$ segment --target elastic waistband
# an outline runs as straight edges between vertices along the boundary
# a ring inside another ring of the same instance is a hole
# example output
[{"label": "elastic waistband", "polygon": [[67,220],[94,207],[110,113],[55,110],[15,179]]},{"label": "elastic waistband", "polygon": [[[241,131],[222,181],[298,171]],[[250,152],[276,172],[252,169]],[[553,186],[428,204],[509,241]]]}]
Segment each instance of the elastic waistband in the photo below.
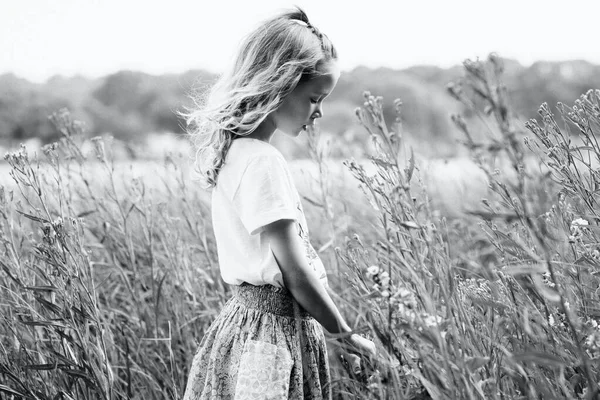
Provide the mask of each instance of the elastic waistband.
[{"label": "elastic waistband", "polygon": [[[309,313],[302,308],[295,300],[287,289],[283,288],[279,288],[269,284],[265,285],[256,286],[246,283],[233,287],[233,295],[235,299],[247,307],[266,312],[282,316],[293,317],[297,316],[303,319],[308,319],[312,318]],[[297,306],[295,311],[294,303]]]}]

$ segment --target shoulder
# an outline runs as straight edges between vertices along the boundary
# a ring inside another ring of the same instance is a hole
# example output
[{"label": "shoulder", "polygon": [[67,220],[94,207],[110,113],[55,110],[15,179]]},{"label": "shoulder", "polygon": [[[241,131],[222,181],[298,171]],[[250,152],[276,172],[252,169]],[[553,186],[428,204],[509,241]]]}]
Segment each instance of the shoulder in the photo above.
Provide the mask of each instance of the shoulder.
[{"label": "shoulder", "polygon": [[261,140],[250,138],[240,138],[232,141],[231,149],[236,149],[237,151],[249,154],[269,154],[278,155],[282,157],[284,156],[281,153],[276,147],[269,143]]},{"label": "shoulder", "polygon": [[279,150],[269,143],[254,139],[239,139],[233,141],[227,161],[232,164],[236,164],[243,169],[254,168],[263,166],[267,168],[272,167],[279,167],[288,170],[287,162]]},{"label": "shoulder", "polygon": [[251,139],[240,139],[234,140],[227,155],[226,160],[219,174],[217,186],[234,196],[244,182],[248,185],[253,185],[263,182],[269,182],[273,183],[287,181],[291,179],[291,174],[287,162],[279,150],[270,144],[259,140]]}]

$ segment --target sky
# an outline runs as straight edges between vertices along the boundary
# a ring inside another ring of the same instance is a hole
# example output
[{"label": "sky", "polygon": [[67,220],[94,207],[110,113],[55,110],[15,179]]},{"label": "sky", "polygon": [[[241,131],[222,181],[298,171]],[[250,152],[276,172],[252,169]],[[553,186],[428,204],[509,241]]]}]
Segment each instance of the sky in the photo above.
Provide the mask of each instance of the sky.
[{"label": "sky", "polygon": [[287,7],[298,5],[304,9],[312,23],[330,37],[339,52],[341,70],[350,70],[358,66],[400,68],[418,65],[434,65],[445,67],[459,64],[466,59],[484,58],[492,51],[503,57],[515,59],[525,65],[541,60],[552,61],[579,59],[600,64],[598,17],[600,9],[600,2],[596,0],[571,0],[567,2],[530,0],[379,0],[357,1],[299,0],[293,2],[270,0],[167,0],[0,0],[0,74],[10,72],[35,82],[42,82],[54,75],[99,77],[124,69],[143,71],[152,74],[179,73],[192,69],[204,69],[218,73],[231,61],[241,39],[266,18]]}]

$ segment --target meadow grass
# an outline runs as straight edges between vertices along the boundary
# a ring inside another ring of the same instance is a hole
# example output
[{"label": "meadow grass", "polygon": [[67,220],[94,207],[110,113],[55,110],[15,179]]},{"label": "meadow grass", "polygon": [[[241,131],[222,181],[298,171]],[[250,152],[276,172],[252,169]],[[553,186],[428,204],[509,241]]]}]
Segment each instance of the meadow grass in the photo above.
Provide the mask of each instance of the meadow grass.
[{"label": "meadow grass", "polygon": [[[565,119],[565,126],[561,130],[545,104],[540,108],[541,126],[535,119],[524,124],[514,118],[501,80],[502,64],[492,54],[487,62],[465,62],[465,78],[449,86],[449,92],[490,129],[474,134],[461,116],[452,117],[465,135],[465,144],[488,179],[492,192],[479,209],[471,212],[483,230],[478,233],[468,230],[463,234],[445,218],[438,219],[431,211],[427,198],[415,193],[410,183],[414,176],[413,161],[400,162],[401,125],[390,131],[382,118],[382,99],[365,94],[365,106],[356,112],[379,147],[373,159],[378,171],[370,177],[359,165],[348,163],[379,213],[384,237],[373,246],[359,245],[347,248],[342,257],[356,272],[350,279],[357,294],[369,304],[363,317],[386,351],[382,354],[403,367],[404,375],[396,368],[382,368],[378,371],[387,384],[370,383],[379,397],[401,398],[402,389],[411,381],[423,386],[432,398],[472,399],[477,398],[598,398],[599,362],[598,297],[597,182],[600,148],[595,138],[600,126],[600,91],[588,91],[571,108],[561,104],[559,108]],[[528,150],[536,156],[539,166],[533,169]],[[583,145],[573,145],[574,134]],[[500,162],[510,168],[498,168]]]},{"label": "meadow grass", "polygon": [[[571,107],[559,105],[565,124],[560,128],[546,106],[540,109],[541,122],[519,122],[511,112],[501,80],[502,66],[493,54],[486,62],[465,62],[465,78],[449,86],[449,93],[479,120],[475,125],[461,116],[453,116],[478,169],[469,163],[421,162],[403,144],[401,120],[402,103],[397,101],[398,120],[391,124],[383,120],[382,99],[367,94],[357,115],[374,144],[367,161],[346,160],[344,173],[328,156],[328,147],[314,130],[307,137],[313,163],[295,166],[314,245],[327,267],[336,301],[353,326],[376,342],[380,353],[357,374],[347,371],[331,351],[335,399],[504,399],[597,398],[600,369],[598,208],[600,103],[600,91],[588,91]],[[61,141],[44,147],[39,159],[32,159],[24,148],[6,155],[14,182],[0,188],[0,394],[9,399],[180,399],[198,341],[230,295],[230,289],[221,281],[210,219],[210,196],[191,179],[188,158],[175,156],[127,170],[114,160],[109,144],[101,137],[85,141],[82,126],[62,110],[50,118],[62,135]],[[450,177],[461,173],[463,181],[452,185]],[[80,149],[92,145],[92,156]]]}]

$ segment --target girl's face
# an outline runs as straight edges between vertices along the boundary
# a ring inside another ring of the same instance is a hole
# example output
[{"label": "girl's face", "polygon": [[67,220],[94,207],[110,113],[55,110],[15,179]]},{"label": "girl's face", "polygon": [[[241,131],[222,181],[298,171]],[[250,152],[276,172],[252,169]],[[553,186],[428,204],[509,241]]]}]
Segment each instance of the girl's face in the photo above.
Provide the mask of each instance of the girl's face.
[{"label": "girl's face", "polygon": [[315,119],[323,116],[323,102],[327,96],[331,93],[338,81],[340,74],[339,70],[335,62],[329,62],[320,68],[321,75],[309,80],[299,83],[285,99],[278,109],[271,114],[272,119],[275,124],[276,128],[291,136],[296,137],[308,126],[314,126]]}]

